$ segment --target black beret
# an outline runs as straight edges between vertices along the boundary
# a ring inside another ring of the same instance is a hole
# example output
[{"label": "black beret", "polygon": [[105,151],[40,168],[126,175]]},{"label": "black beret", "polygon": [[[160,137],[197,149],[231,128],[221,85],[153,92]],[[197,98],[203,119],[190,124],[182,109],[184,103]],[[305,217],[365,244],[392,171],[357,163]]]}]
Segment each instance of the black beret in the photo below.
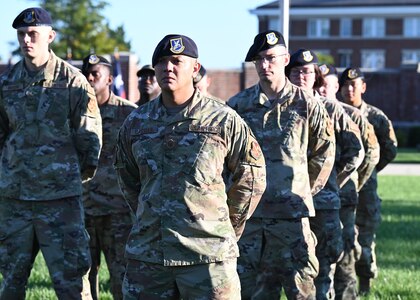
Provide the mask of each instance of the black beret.
[{"label": "black beret", "polygon": [[199,71],[199,72],[195,78],[193,80],[194,84],[198,83],[206,74],[207,73],[206,70],[202,64]]},{"label": "black beret", "polygon": [[307,65],[310,64],[317,64],[318,60],[317,56],[313,51],[301,48],[295,52],[291,55],[290,61],[287,67],[288,68],[290,69],[294,67]]},{"label": "black beret", "polygon": [[319,68],[323,76],[333,75],[338,77],[338,73],[335,67],[329,64],[323,64],[319,66]]},{"label": "black beret", "polygon": [[280,32],[271,30],[272,31],[265,31],[260,33],[255,36],[253,45],[250,48],[246,56],[245,61],[248,62],[252,61],[258,54],[259,52],[272,48],[277,45],[281,45],[286,46],[283,35]]},{"label": "black beret", "polygon": [[355,68],[349,67],[351,68],[346,68],[341,75],[339,80],[340,86],[343,85],[346,80],[353,80],[359,78],[365,79],[363,72],[360,69],[356,67]]},{"label": "black beret", "polygon": [[158,44],[155,49],[152,58],[152,66],[154,67],[157,63],[160,58],[164,56],[179,55],[183,55],[188,56],[194,58],[198,58],[198,50],[197,46],[194,41],[190,38],[186,36],[177,34],[171,34],[165,36]]},{"label": "black beret", "polygon": [[107,66],[108,68],[112,69],[112,65],[105,57],[94,54],[90,54],[83,59],[82,72],[84,74],[86,74],[90,66],[98,64]]},{"label": "black beret", "polygon": [[136,73],[139,78],[142,74],[143,74],[147,72],[151,72],[151,73],[155,74],[155,69],[151,66],[153,65],[148,64],[146,65],[144,65],[141,69],[136,72],[138,73]]},{"label": "black beret", "polygon": [[45,9],[37,7],[32,7],[34,8],[28,8],[24,10],[15,18],[13,22],[12,27],[16,29],[23,27],[34,26],[52,26],[52,20],[50,15]]}]

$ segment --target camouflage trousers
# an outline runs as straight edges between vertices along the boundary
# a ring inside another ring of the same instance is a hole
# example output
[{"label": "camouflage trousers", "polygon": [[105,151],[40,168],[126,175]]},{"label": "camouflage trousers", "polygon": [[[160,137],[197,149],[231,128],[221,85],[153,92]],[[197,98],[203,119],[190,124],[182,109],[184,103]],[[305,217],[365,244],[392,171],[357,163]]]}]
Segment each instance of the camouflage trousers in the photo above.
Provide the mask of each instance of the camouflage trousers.
[{"label": "camouflage trousers", "polygon": [[356,205],[349,205],[340,207],[340,219],[343,227],[342,230],[343,234],[344,252],[342,259],[336,265],[334,277],[335,299],[339,300],[343,299],[348,300],[357,299],[357,280],[355,268],[355,263],[360,257],[360,253],[361,251],[360,246],[357,241],[357,232],[355,226],[355,221]]},{"label": "camouflage trousers", "polygon": [[318,272],[318,261],[315,255],[316,238],[310,229],[308,218],[296,219],[267,219],[251,217],[246,224],[244,232],[239,242],[240,254],[238,261],[238,271],[241,282],[243,299],[280,299],[282,287],[288,299],[315,299],[315,291],[314,280]]},{"label": "camouflage trousers", "polygon": [[334,299],[335,296],[333,282],[334,268],[335,264],[343,253],[343,246],[342,233],[340,221],[339,210],[337,209],[327,209],[323,210],[316,210],[316,216],[310,218],[310,223],[311,229],[317,237],[316,254],[319,264],[319,271],[318,275],[315,279],[316,295],[316,300],[329,299]]},{"label": "camouflage trousers", "polygon": [[89,283],[87,275],[91,263],[88,246],[88,237],[84,225],[84,214],[81,197],[76,196],[62,199],[43,201],[27,201],[5,198],[0,198],[0,270],[3,276],[0,291],[0,299],[25,299],[25,291],[30,273],[37,254],[41,250],[50,274],[55,291],[59,299],[91,299]]},{"label": "camouflage trousers", "polygon": [[240,300],[240,284],[238,275],[236,269],[237,265],[235,259],[227,261],[183,266],[165,266],[158,264],[129,259],[123,285],[124,300],[130,300],[145,299],[149,300],[162,299],[192,299],[236,300]]},{"label": "camouflage trousers", "polygon": [[356,263],[356,272],[359,277],[370,278],[376,278],[378,273],[376,261],[375,246],[376,233],[381,221],[381,200],[377,194],[376,190],[369,190],[363,191],[363,188],[359,193],[359,202],[356,213],[356,224],[359,232],[358,241],[362,248],[361,257]]},{"label": "camouflage trousers", "polygon": [[125,247],[129,233],[133,224],[131,214],[129,212],[100,216],[85,215],[86,229],[90,237],[89,245],[91,254],[92,264],[89,274],[89,280],[93,299],[99,299],[99,271],[101,259],[101,252],[103,252],[108,267],[110,278],[110,287],[112,295],[115,300],[123,298],[122,293],[122,283],[125,272],[126,262],[124,257],[125,251]]}]

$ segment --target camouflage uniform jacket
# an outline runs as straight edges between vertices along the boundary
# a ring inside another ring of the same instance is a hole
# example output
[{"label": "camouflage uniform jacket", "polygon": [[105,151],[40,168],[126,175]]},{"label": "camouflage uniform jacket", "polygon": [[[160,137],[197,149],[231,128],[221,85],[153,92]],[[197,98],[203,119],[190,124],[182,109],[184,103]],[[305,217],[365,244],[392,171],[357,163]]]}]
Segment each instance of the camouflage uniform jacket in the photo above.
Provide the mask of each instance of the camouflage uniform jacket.
[{"label": "camouflage uniform jacket", "polygon": [[389,163],[394,159],[397,153],[397,141],[393,127],[391,122],[388,118],[383,112],[383,111],[363,101],[359,109],[368,120],[373,127],[380,147],[380,156],[379,161],[371,176],[362,188],[362,190],[377,190],[377,173],[385,167]]},{"label": "camouflage uniform jacket", "polygon": [[287,80],[286,85],[275,101],[271,103],[258,84],[251,87],[237,94],[228,101],[228,105],[237,111],[249,125],[256,136],[266,159],[267,179],[267,188],[256,211],[253,216],[257,217],[286,219],[307,217],[315,214],[312,196],[324,187],[333,167],[335,151],[335,139],[331,121],[322,103]]},{"label": "camouflage uniform jacket", "polygon": [[[359,109],[345,103],[339,102],[343,107],[347,113],[358,126],[360,130],[363,146],[365,154],[362,162],[357,171],[352,174],[350,180],[341,188],[340,194],[355,195],[352,197],[341,197],[342,205],[357,205],[357,193],[370,177],[379,160],[380,149],[378,141],[375,134],[373,126],[369,122],[366,117],[363,116]],[[343,201],[352,201],[348,202],[343,203]]]},{"label": "camouflage uniform jacket", "polygon": [[50,57],[45,68],[32,77],[27,73],[23,60],[17,63],[13,68],[2,75],[0,79],[0,147],[2,154],[0,170],[0,193],[6,197],[25,200],[49,200],[73,196],[82,195],[81,172],[88,166],[97,166],[101,144],[101,119],[94,91],[80,71],[59,58],[50,50]]},{"label": "camouflage uniform jacket", "polygon": [[117,181],[117,175],[113,165],[119,129],[128,115],[138,106],[133,103],[117,96],[112,91],[109,100],[104,104],[99,107],[102,120],[102,137],[103,143],[100,155],[98,168],[95,175],[91,180],[84,183],[84,205],[86,214],[95,216],[106,215],[113,213],[120,213],[129,212],[129,208],[124,199]]},{"label": "camouflage uniform jacket", "polygon": [[136,221],[130,234],[126,248],[126,253],[129,258],[172,266],[197,264],[221,261],[239,256],[237,242],[244,228],[245,222],[255,209],[265,189],[265,162],[261,150],[250,129],[240,117],[224,103],[203,95],[196,89],[193,98],[189,104],[176,114],[168,114],[160,97],[141,106],[129,115],[120,131],[115,166],[122,191],[131,208],[136,211]]},{"label": "camouflage uniform jacket", "polygon": [[314,196],[314,205],[316,210],[321,209],[340,209],[341,206],[339,192],[340,188],[348,181],[351,175],[360,165],[364,156],[364,152],[359,129],[342,107],[338,101],[330,100],[317,94],[316,96],[324,105],[333,124],[336,141],[336,150],[334,167],[324,188]]}]

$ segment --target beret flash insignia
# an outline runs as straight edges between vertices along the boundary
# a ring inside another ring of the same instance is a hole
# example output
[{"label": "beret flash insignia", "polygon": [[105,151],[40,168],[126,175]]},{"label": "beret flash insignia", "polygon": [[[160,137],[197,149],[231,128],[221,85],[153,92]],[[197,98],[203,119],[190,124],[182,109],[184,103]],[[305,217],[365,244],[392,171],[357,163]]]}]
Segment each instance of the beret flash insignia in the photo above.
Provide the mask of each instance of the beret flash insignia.
[{"label": "beret flash insignia", "polygon": [[96,64],[101,60],[94,54],[93,54],[89,56],[89,64]]},{"label": "beret flash insignia", "polygon": [[30,11],[29,11],[25,13],[23,21],[28,24],[30,24],[34,22],[35,21],[34,14],[35,14],[33,10],[32,10]]},{"label": "beret flash insignia", "polygon": [[278,42],[278,38],[276,36],[274,32],[271,32],[266,34],[267,42],[270,45],[274,45]]},{"label": "beret flash insignia", "polygon": [[179,54],[182,53],[185,48],[185,46],[183,44],[182,38],[180,37],[178,38],[172,39],[170,40],[171,46],[170,51],[175,54]]},{"label": "beret flash insignia", "polygon": [[302,53],[302,54],[304,61],[309,62],[311,62],[314,58],[311,53],[310,51],[305,51],[303,52]]},{"label": "beret flash insignia", "polygon": [[358,77],[358,74],[356,69],[352,69],[348,70],[348,77],[349,79],[353,79]]},{"label": "beret flash insignia", "polygon": [[324,75],[328,74],[329,70],[328,66],[324,64],[319,67],[321,71],[322,74]]}]

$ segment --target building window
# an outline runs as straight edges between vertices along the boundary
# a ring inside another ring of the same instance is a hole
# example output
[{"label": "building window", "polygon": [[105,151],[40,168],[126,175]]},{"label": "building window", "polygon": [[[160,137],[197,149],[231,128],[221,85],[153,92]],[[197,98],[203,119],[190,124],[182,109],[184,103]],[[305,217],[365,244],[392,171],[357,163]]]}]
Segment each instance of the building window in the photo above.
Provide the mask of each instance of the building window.
[{"label": "building window", "polygon": [[420,18],[418,17],[407,17],[409,18],[404,18],[404,36],[407,37],[420,37]]},{"label": "building window", "polygon": [[385,35],[385,19],[383,18],[366,18],[364,19],[363,20],[363,37],[374,38],[380,37],[384,37]]},{"label": "building window", "polygon": [[308,31],[308,37],[315,38],[329,37],[330,23],[329,19],[324,19],[318,18],[320,19],[309,19],[307,24],[308,28],[307,33]]},{"label": "building window", "polygon": [[343,37],[351,37],[352,35],[352,19],[348,18],[342,18],[340,21],[340,36]]},{"label": "building window", "polygon": [[348,49],[350,50],[338,50],[338,67],[346,68],[351,66],[352,64],[352,50]]},{"label": "building window", "polygon": [[379,69],[385,68],[385,50],[362,50],[361,53],[362,57],[361,62],[362,60],[361,66],[362,68]]},{"label": "building window", "polygon": [[403,50],[402,53],[402,64],[412,64],[420,62],[420,50],[418,49],[414,50],[410,49],[411,50]]},{"label": "building window", "polygon": [[278,30],[279,28],[279,20],[276,16],[275,18],[269,18],[268,23],[268,30]]}]

